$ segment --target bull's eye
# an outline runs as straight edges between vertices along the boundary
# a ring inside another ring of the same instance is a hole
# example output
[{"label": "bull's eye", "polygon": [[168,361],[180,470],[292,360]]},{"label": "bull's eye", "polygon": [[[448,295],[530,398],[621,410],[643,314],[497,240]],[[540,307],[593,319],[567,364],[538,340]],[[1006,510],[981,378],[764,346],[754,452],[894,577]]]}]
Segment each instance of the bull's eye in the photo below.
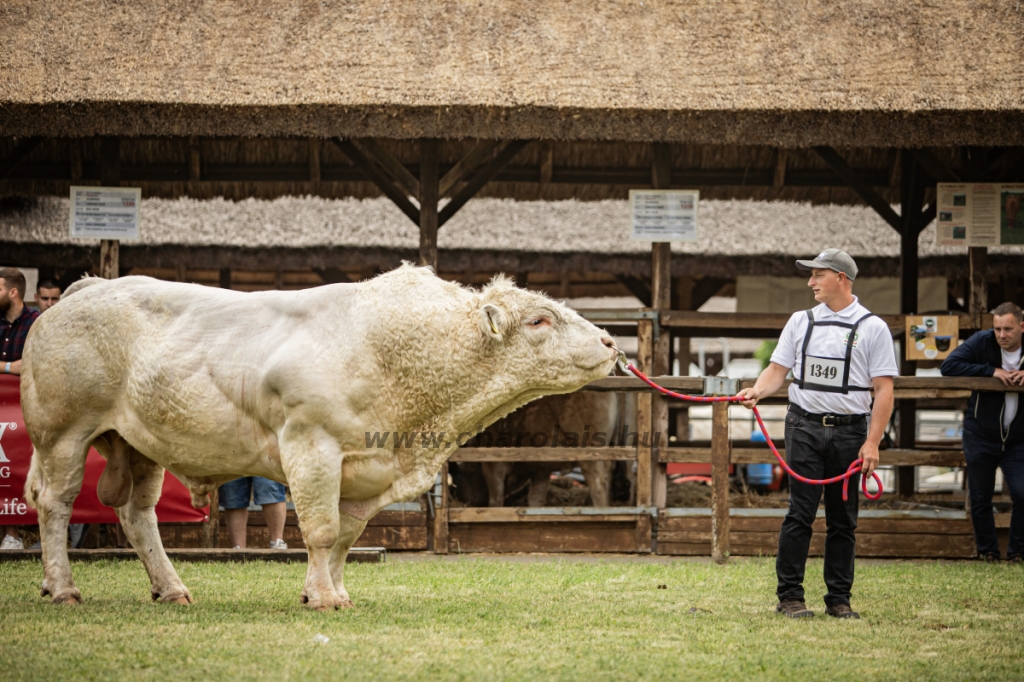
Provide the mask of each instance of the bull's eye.
[{"label": "bull's eye", "polygon": [[537,327],[543,326],[549,323],[548,319],[544,317],[538,317],[532,319],[528,322],[528,326]]}]

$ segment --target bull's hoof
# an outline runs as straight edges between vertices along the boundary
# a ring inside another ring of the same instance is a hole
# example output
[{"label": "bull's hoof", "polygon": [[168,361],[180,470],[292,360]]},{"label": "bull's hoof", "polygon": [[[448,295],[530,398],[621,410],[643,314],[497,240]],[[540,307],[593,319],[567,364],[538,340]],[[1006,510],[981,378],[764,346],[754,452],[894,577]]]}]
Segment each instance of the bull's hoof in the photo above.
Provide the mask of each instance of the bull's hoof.
[{"label": "bull's hoof", "polygon": [[83,601],[80,591],[76,588],[70,588],[61,591],[54,595],[52,601],[53,604],[79,605]]},{"label": "bull's hoof", "polygon": [[306,607],[320,612],[343,609],[354,608],[354,604],[350,600],[339,597],[322,599],[315,599],[311,600],[304,595],[303,598],[303,603]]},{"label": "bull's hoof", "polygon": [[167,604],[188,605],[193,604],[193,600],[191,596],[188,592],[176,592],[164,595],[156,591],[151,591],[152,600]]}]

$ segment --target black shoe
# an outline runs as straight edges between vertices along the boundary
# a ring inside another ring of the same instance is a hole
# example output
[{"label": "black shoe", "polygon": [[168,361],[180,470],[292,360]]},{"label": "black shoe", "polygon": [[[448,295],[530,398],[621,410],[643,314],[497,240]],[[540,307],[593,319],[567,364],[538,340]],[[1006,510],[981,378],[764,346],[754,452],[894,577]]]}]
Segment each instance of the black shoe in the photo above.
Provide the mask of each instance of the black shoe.
[{"label": "black shoe", "polygon": [[1024,556],[1019,554],[1013,555],[1007,557],[1007,562],[1011,564],[1018,565],[1024,564]]},{"label": "black shoe", "polygon": [[853,611],[848,604],[837,604],[837,605],[826,607],[826,613],[830,616],[843,619],[860,619],[859,613]]},{"label": "black shoe", "polygon": [[978,556],[986,563],[997,563],[1000,561],[1000,557],[998,553],[992,552],[988,552]]},{"label": "black shoe", "polygon": [[791,599],[787,599],[779,602],[776,608],[776,612],[784,615],[790,618],[800,618],[813,617],[814,613],[806,607],[805,602],[801,600]]}]

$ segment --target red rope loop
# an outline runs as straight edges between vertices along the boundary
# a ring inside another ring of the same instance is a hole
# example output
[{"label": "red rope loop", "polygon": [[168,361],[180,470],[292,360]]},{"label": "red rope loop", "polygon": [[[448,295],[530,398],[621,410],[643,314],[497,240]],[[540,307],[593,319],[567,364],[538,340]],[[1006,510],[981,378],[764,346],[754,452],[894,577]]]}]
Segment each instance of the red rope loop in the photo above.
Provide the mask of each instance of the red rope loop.
[{"label": "red rope loop", "polygon": [[[783,469],[793,478],[803,483],[815,485],[826,485],[843,481],[843,500],[848,500],[848,487],[849,479],[860,472],[863,461],[860,457],[855,460],[844,474],[830,478],[818,480],[805,477],[793,471],[778,451],[771,438],[756,406],[753,406],[753,413],[771,451]],[[738,396],[694,396],[677,393],[656,384],[631,363],[627,363],[626,369],[644,382],[664,395],[688,402],[703,403],[730,402],[741,402],[742,398]],[[867,489],[868,476],[861,476],[861,488],[864,495],[871,500],[877,500],[881,498],[883,491],[882,481],[874,470],[871,474],[876,483],[879,491],[873,496]]]}]

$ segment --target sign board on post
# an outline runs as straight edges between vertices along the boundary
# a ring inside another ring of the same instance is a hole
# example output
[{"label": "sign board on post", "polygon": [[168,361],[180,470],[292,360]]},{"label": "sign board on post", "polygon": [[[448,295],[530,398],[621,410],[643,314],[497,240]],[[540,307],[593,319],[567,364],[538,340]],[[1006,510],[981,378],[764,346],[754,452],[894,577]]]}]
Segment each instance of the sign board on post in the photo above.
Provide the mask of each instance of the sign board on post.
[{"label": "sign board on post", "polygon": [[699,190],[629,190],[632,231],[632,239],[637,240],[659,242],[682,241],[697,241],[697,210],[699,198]]},{"label": "sign board on post", "polygon": [[907,361],[930,360],[944,360],[959,343],[958,336],[959,322],[957,316],[923,316],[907,315],[906,320],[906,357]]},{"label": "sign board on post", "polygon": [[141,189],[125,187],[96,187],[72,186],[69,225],[71,238],[80,238],[123,240],[139,240],[139,210],[141,202]]},{"label": "sign board on post", "polygon": [[937,183],[937,221],[936,244],[942,246],[984,247],[1011,244],[1024,244],[1024,183]]}]

